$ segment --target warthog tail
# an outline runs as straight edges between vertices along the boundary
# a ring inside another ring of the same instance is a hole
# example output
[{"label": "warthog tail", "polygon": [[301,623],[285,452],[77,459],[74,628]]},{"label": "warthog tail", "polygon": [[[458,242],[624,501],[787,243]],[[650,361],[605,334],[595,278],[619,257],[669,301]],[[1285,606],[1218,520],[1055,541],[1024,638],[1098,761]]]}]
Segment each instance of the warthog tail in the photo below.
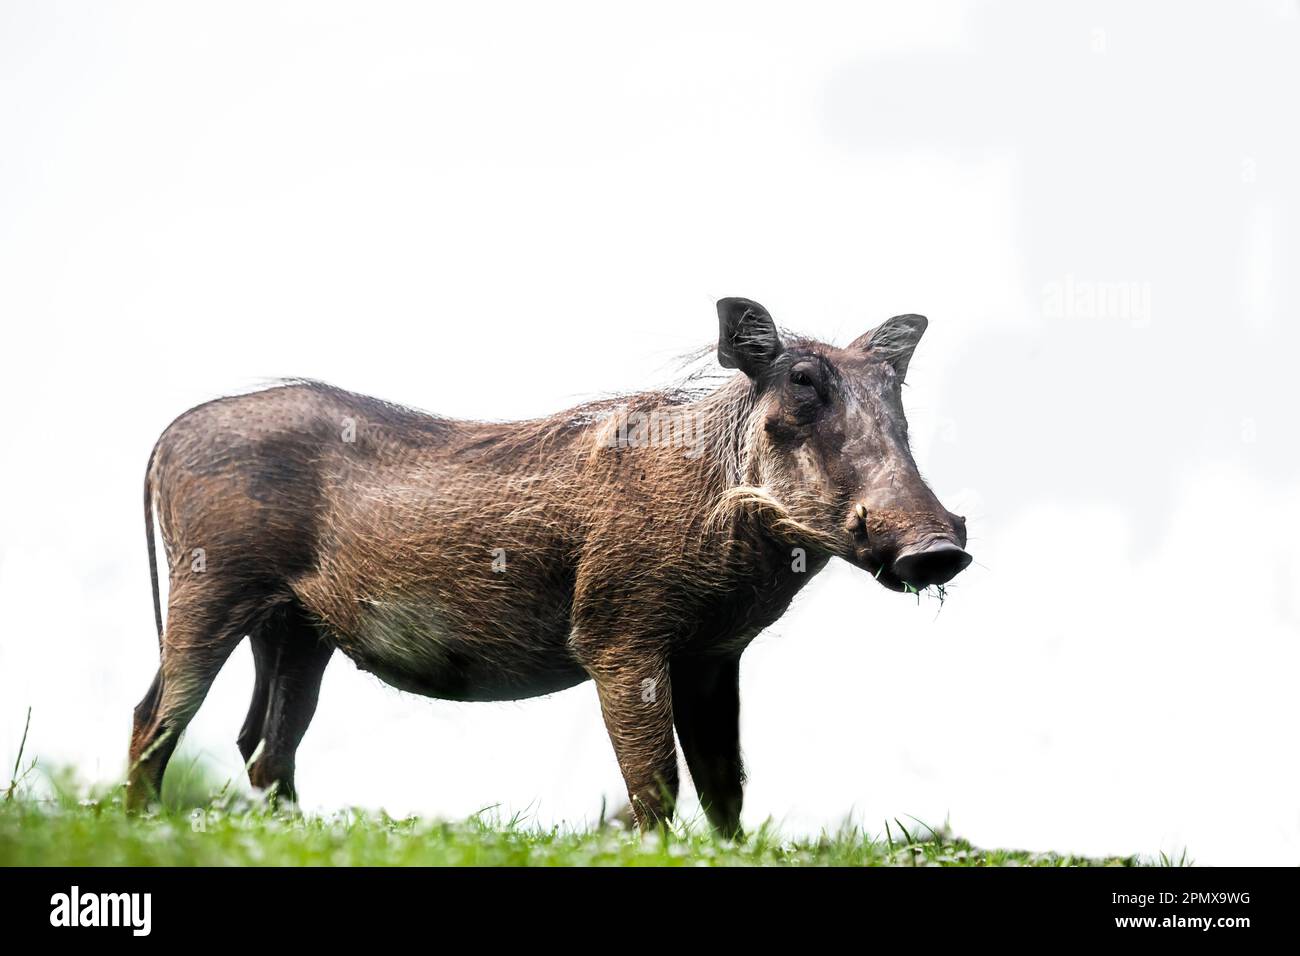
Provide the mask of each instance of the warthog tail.
[{"label": "warthog tail", "polygon": [[161,652],[163,632],[163,621],[160,602],[160,592],[156,556],[153,510],[153,500],[151,475],[156,447],[149,457],[144,484],[144,510],[149,566],[156,626]]}]

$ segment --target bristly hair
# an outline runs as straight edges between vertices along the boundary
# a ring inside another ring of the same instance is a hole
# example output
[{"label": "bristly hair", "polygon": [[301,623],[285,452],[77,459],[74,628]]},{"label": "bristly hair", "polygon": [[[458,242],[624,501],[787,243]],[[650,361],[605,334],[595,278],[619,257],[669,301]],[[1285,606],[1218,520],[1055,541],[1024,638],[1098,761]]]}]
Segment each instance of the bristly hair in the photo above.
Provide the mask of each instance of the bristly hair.
[{"label": "bristly hair", "polygon": [[[584,430],[620,413],[697,406],[703,427],[702,454],[713,477],[707,492],[707,517],[701,529],[713,533],[734,533],[741,522],[751,519],[781,541],[808,543],[834,553],[839,544],[830,536],[798,520],[773,489],[746,484],[750,453],[746,423],[757,402],[759,387],[743,375],[721,367],[716,360],[716,345],[711,343],[676,356],[671,364],[676,380],[658,388],[602,395],[549,415],[532,419],[503,421],[452,419],[405,405],[359,394],[307,377],[284,377],[269,383],[270,388],[305,388],[358,409],[370,424],[411,437],[412,431],[421,437],[418,441],[447,442],[471,459],[511,451],[532,457],[573,441]],[[471,441],[457,436],[457,425],[479,425]],[[783,338],[793,347],[804,344],[803,338],[783,331]]]},{"label": "bristly hair", "polygon": [[316,379],[301,377],[282,377],[274,380],[271,387],[300,387],[309,389],[323,395],[336,398],[347,398],[351,404],[361,406],[370,420],[378,424],[396,428],[410,428],[435,438],[444,436],[455,421],[446,417],[409,406],[353,392]]}]

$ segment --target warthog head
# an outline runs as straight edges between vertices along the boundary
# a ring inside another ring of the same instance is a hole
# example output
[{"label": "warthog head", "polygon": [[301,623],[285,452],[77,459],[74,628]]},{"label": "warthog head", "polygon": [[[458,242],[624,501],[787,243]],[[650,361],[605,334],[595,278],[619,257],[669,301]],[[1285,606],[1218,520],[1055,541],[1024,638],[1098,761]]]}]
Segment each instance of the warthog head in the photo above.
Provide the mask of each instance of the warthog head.
[{"label": "warthog head", "polygon": [[729,298],[719,300],[720,336],[717,358],[724,367],[740,369],[751,380],[754,405],[740,437],[740,485],[728,493],[731,500],[767,513],[768,524],[793,542],[819,548],[864,568],[894,591],[944,584],[968,566],[965,519],[946,510],[921,477],[911,453],[901,391],[910,358],[928,323],[924,316],[904,315],[890,319],[842,349],[806,339],[783,338],[767,310],[749,299]]}]

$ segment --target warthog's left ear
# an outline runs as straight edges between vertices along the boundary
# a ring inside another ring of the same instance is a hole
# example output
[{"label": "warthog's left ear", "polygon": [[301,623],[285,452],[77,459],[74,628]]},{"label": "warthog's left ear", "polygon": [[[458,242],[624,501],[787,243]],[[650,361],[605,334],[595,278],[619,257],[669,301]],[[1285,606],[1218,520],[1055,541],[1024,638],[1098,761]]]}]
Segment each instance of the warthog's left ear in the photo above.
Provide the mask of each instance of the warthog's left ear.
[{"label": "warthog's left ear", "polygon": [[855,340],[850,347],[871,352],[889,362],[895,369],[899,378],[905,377],[911,357],[928,324],[928,320],[922,315],[909,314],[890,318],[874,329]]},{"label": "warthog's left ear", "polygon": [[782,352],[784,347],[772,317],[765,308],[756,302],[745,298],[729,297],[717,301],[720,329],[717,355],[719,363],[726,368],[738,368],[751,378],[757,378]]}]

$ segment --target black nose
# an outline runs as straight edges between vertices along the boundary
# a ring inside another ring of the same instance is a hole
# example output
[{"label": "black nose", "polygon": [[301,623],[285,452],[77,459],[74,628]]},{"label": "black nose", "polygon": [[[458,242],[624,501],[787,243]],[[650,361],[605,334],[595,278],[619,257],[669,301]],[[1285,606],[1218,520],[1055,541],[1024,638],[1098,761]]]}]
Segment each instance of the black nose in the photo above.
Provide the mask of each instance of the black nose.
[{"label": "black nose", "polygon": [[918,551],[902,555],[894,561],[892,571],[896,577],[918,589],[933,585],[945,584],[968,566],[973,557],[955,544],[941,540]]}]

